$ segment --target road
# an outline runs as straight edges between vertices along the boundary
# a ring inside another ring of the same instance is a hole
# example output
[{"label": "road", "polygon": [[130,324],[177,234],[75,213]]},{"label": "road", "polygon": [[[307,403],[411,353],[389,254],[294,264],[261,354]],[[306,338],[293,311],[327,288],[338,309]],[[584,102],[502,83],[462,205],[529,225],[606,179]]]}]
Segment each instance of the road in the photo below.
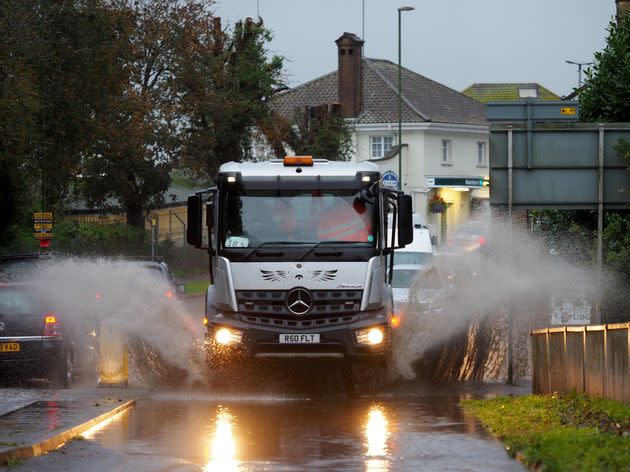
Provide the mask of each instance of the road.
[{"label": "road", "polygon": [[20,470],[43,470],[50,471],[83,470],[97,471],[128,470],[140,471],[185,470],[247,471],[254,470],[355,470],[378,471],[401,470],[434,470],[499,471],[522,470],[521,465],[508,457],[500,443],[488,437],[477,422],[464,416],[457,402],[471,393],[477,396],[493,394],[493,389],[475,390],[452,387],[443,390],[415,388],[404,391],[357,399],[334,395],[318,399],[298,396],[268,395],[214,395],[202,392],[180,393],[154,392],[101,429],[88,434],[85,440],[76,440],[47,455],[25,461]]}]

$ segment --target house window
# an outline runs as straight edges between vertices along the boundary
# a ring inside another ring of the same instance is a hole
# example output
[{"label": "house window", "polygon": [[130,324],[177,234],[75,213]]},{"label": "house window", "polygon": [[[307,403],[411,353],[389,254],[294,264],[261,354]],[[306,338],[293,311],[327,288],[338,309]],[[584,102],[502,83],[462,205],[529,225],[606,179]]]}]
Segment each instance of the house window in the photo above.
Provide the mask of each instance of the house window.
[{"label": "house window", "polygon": [[482,167],[486,167],[487,165],[486,143],[484,142],[478,142],[477,145],[477,166]]},{"label": "house window", "polygon": [[452,159],[451,140],[443,140],[441,141],[442,163],[444,165],[451,165],[452,163]]},{"label": "house window", "polygon": [[381,158],[385,156],[389,152],[392,147],[393,143],[393,136],[370,136],[371,148],[371,158]]}]

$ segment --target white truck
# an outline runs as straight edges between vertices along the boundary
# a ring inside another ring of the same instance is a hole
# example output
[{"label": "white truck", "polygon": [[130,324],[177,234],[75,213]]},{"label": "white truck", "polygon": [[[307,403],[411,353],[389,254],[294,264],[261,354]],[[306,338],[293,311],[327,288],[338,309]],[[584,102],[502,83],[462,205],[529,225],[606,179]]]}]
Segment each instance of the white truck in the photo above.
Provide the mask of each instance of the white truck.
[{"label": "white truck", "polygon": [[[289,156],[281,160],[253,163],[228,163],[221,166],[216,179],[216,187],[200,191],[188,198],[188,244],[208,250],[212,285],[208,289],[204,322],[207,326],[206,341],[209,366],[234,365],[235,359],[283,358],[287,359],[334,358],[346,366],[366,362],[372,365],[384,365],[391,350],[391,281],[394,244],[401,247],[413,241],[411,197],[381,185],[379,170],[373,163],[328,161],[305,156]],[[388,232],[388,218],[395,230]]]}]

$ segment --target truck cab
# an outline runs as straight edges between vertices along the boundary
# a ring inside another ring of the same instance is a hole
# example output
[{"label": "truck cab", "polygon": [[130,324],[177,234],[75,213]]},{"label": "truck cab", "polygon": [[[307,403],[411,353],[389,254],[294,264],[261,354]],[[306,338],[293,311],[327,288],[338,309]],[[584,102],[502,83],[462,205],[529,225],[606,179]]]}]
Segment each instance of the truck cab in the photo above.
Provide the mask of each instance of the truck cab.
[{"label": "truck cab", "polygon": [[395,242],[398,248],[411,243],[413,236],[411,198],[397,191],[381,186],[379,170],[373,163],[326,161],[305,155],[258,163],[228,163],[221,166],[213,188],[200,191],[189,197],[187,238],[190,244],[208,250],[212,285],[208,288],[205,319],[209,363],[214,366],[239,358],[335,358],[353,362],[363,360],[385,362],[392,346],[391,325],[391,259]]}]

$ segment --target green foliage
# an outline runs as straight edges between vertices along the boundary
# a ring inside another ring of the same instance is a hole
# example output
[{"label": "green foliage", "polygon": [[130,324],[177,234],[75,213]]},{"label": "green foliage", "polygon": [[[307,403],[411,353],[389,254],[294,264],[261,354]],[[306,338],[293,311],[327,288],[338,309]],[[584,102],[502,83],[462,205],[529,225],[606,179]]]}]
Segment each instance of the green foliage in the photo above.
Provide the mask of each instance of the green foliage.
[{"label": "green foliage", "polygon": [[206,293],[209,284],[209,280],[196,280],[185,283],[185,294],[199,294]]},{"label": "green foliage", "polygon": [[[103,50],[107,48],[115,23],[103,1],[97,0],[66,2],[53,2],[41,0],[25,0],[0,2],[0,184],[0,199],[2,206],[0,221],[2,229],[21,221],[36,207],[51,209],[63,198],[72,175],[76,170],[81,154],[89,149],[94,137],[94,123],[103,109],[102,92],[113,82],[105,64],[108,60]],[[13,235],[2,231],[0,238],[10,239]]]},{"label": "green foliage", "polygon": [[23,465],[23,461],[19,458],[15,457],[9,457],[6,461],[6,465],[9,469],[13,468],[17,468]]},{"label": "green foliage", "polygon": [[341,112],[339,107],[323,106],[317,107],[309,107],[296,115],[285,140],[297,155],[312,155],[318,158],[333,160],[350,160],[352,148],[351,137],[351,132]]},{"label": "green foliage", "polygon": [[596,257],[596,230],[597,216],[595,211],[587,210],[545,210],[541,211],[532,211],[531,215],[536,222],[535,230],[542,235],[547,247],[555,254],[565,260],[577,265],[592,266]]},{"label": "green foliage", "polygon": [[603,238],[605,251],[605,260],[608,267],[624,277],[626,281],[630,281],[630,216],[625,212],[607,212],[605,216],[605,225]]},{"label": "green foliage", "polygon": [[[581,119],[588,122],[630,122],[630,15],[627,15],[618,22],[611,21],[608,30],[609,34],[605,49],[596,53],[593,67],[587,70],[585,84],[579,95]],[[616,276],[614,280],[607,281],[603,298],[603,307],[604,319],[609,321],[627,319],[628,303],[627,296],[627,284],[630,280],[630,213],[626,211],[607,211],[604,218],[603,255],[605,266]],[[593,265],[596,257],[596,211],[570,211],[548,210],[533,213],[550,247],[568,261],[586,265]],[[614,148],[630,167],[630,143],[621,139]]]},{"label": "green foliage", "polygon": [[586,78],[583,90],[579,93],[580,111],[581,119],[588,122],[630,122],[630,15],[626,15],[619,22],[611,21],[608,28],[609,35],[604,50],[595,53],[594,65],[586,71]]},{"label": "green foliage", "polygon": [[12,0],[0,3],[0,247],[14,246],[22,227],[30,226],[32,209],[63,210],[62,203],[71,187],[90,204],[100,207],[121,206],[130,225],[143,229],[146,210],[162,203],[172,167],[182,167],[191,173],[211,177],[220,163],[243,157],[252,126],[269,113],[267,104],[277,86],[281,86],[282,58],[268,55],[265,48],[272,36],[260,23],[239,22],[228,32],[210,10],[213,2],[204,0],[73,0],[58,2],[47,0]]},{"label": "green foliage", "polygon": [[223,30],[220,20],[199,14],[189,27],[181,31],[180,41],[187,45],[188,52],[177,59],[175,66],[179,89],[178,104],[180,115],[187,117],[188,127],[182,141],[182,164],[208,179],[213,179],[220,164],[232,160],[240,160],[246,156],[246,147],[252,127],[269,115],[268,102],[277,86],[281,86],[282,58],[268,55],[265,48],[272,36],[261,23],[255,23],[250,20],[236,23],[231,32]]},{"label": "green foliage", "polygon": [[117,39],[115,65],[122,87],[108,97],[109,109],[102,122],[102,139],[97,142],[93,151],[83,159],[83,174],[78,187],[89,203],[103,207],[108,204],[108,199],[117,200],[126,212],[128,224],[140,228],[144,228],[144,211],[163,202],[163,195],[170,183],[169,171],[176,149],[177,120],[172,103],[174,99],[173,82],[173,62],[179,48],[175,31],[179,27],[185,8],[176,2],[156,0],[148,2],[122,2],[116,11],[123,18],[122,33]]},{"label": "green foliage", "polygon": [[147,254],[147,236],[144,229],[139,229],[122,223],[102,224],[95,224],[72,221],[66,221],[55,225],[55,238],[52,244],[53,249],[62,253],[80,255],[90,254],[107,256]]},{"label": "green foliage", "polygon": [[630,405],[601,398],[591,398],[581,394],[564,395],[534,395],[519,397],[500,397],[488,400],[468,400],[461,402],[464,410],[480,419],[483,425],[506,444],[511,455],[522,454],[526,466],[552,471],[573,470],[625,470],[630,460],[630,438],[623,436],[623,431],[630,431]]}]

